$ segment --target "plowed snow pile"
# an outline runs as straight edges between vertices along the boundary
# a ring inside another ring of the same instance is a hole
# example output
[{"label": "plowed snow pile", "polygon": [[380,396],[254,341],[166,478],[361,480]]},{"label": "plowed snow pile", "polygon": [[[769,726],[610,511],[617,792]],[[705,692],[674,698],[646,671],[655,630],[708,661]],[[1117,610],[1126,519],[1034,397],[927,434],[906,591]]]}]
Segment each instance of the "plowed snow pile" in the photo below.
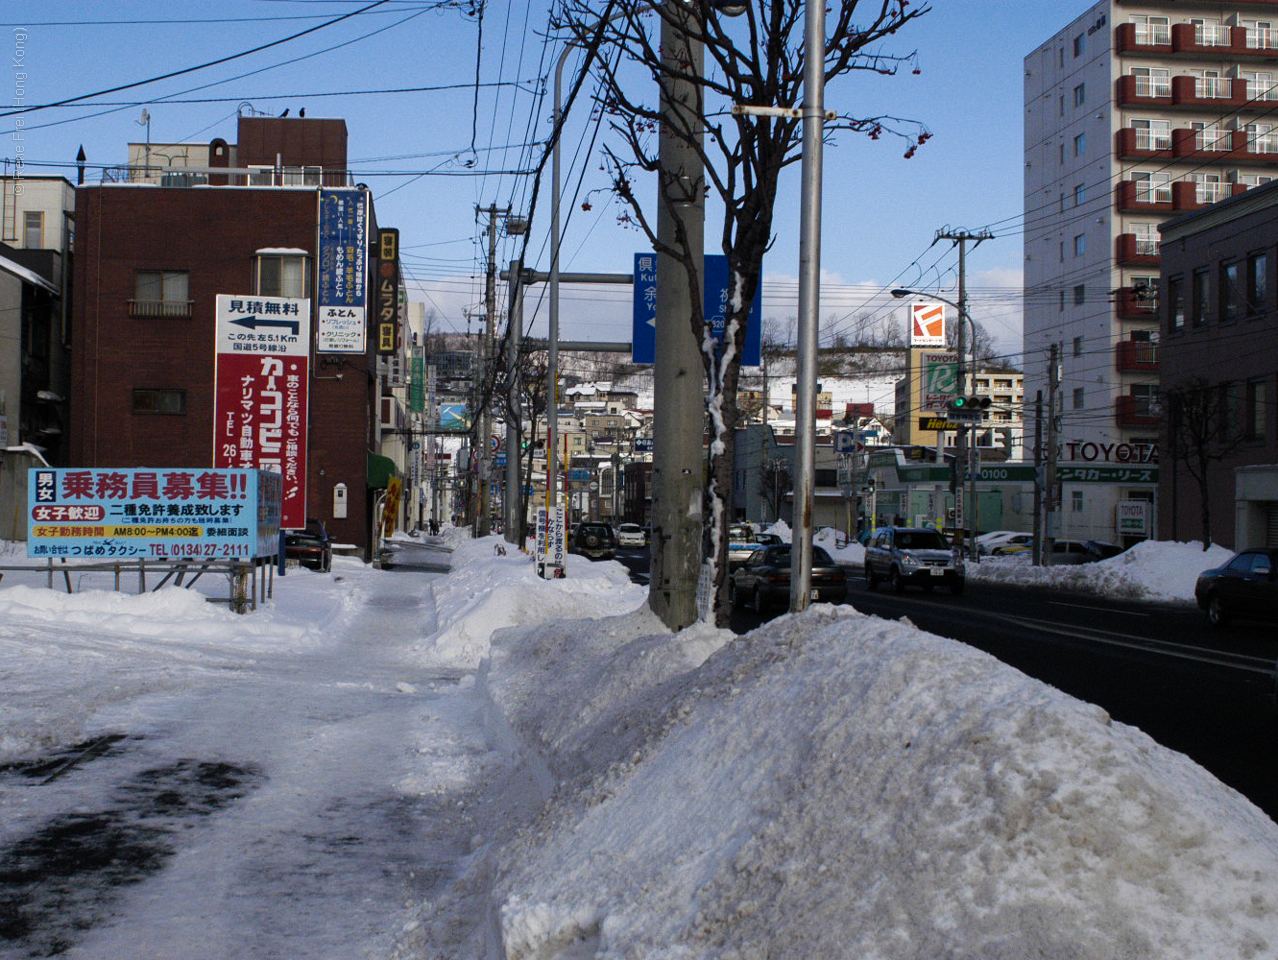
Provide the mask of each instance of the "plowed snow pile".
[{"label": "plowed snow pile", "polygon": [[1182,755],[967,646],[843,608],[819,607],[800,617],[783,617],[738,640],[702,627],[672,637],[642,615],[511,628],[493,634],[488,683],[516,733],[543,753],[561,785],[546,814],[500,854],[495,903],[508,960],[580,958],[950,960],[1262,958],[1278,955],[1278,827],[1254,806]]}]

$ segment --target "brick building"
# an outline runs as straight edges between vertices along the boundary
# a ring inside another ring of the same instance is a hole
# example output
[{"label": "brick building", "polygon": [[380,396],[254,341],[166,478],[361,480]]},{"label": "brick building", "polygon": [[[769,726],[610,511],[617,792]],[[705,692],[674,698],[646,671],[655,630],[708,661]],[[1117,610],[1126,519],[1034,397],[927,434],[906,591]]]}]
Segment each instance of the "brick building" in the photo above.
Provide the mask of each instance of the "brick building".
[{"label": "brick building", "polygon": [[354,544],[368,556],[376,491],[388,483],[387,461],[381,457],[375,353],[377,338],[369,334],[333,353],[315,338],[319,317],[317,294],[332,266],[321,250],[321,210],[339,189],[361,209],[361,240],[341,249],[341,256],[362,267],[357,278],[346,271],[343,282],[368,293],[367,316],[371,317],[377,222],[366,187],[350,188],[346,168],[346,127],[342,120],[240,117],[237,146],[217,139],[207,146],[208,167],[187,166],[180,175],[158,176],[146,169],[119,182],[82,186],[76,192],[77,247],[72,357],[70,463],[80,466],[215,466],[215,320],[218,295],[307,298],[312,299],[306,470],[306,514],[323,520],[336,540]]}]

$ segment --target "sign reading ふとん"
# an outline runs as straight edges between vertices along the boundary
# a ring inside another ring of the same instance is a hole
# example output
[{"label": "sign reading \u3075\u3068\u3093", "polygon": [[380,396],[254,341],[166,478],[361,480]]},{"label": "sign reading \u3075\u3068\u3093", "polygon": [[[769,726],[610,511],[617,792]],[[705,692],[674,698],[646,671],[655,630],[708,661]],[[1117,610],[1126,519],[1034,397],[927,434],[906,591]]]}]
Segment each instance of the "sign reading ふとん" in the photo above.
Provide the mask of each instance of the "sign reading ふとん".
[{"label": "sign reading \u3075\u3068\u3093", "polygon": [[305,299],[249,296],[218,295],[216,313],[216,343],[214,465],[218,467],[267,470],[282,476],[282,527],[288,529],[306,526],[307,415],[310,348],[310,301]]}]

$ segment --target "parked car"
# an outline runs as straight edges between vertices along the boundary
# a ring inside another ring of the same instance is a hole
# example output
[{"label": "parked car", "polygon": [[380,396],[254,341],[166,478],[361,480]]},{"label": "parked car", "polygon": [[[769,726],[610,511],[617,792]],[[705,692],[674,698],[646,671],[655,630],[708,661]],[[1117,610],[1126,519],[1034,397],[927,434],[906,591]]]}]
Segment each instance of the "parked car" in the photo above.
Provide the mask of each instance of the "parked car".
[{"label": "parked car", "polygon": [[1093,540],[1084,541],[1084,546],[1096,556],[1098,560],[1105,560],[1117,556],[1126,551],[1127,547],[1103,541]]},{"label": "parked car", "polygon": [[286,531],[284,548],[286,561],[295,560],[301,565],[322,572],[327,572],[331,569],[332,553],[332,542],[321,520],[308,518],[306,528]]},{"label": "parked car", "polygon": [[[789,603],[791,591],[791,545],[782,543],[757,547],[744,564],[737,569],[728,583],[733,604],[744,601],[760,613],[769,606]],[[845,600],[847,591],[846,572],[838,566],[824,549],[814,546],[812,552],[811,588],[810,599],[816,602],[838,603]]]},{"label": "parked car", "polygon": [[763,533],[756,533],[745,538],[730,537],[728,552],[728,568],[730,573],[745,563],[757,548],[761,546],[774,546],[783,544],[781,537],[775,534]]},{"label": "parked car", "polygon": [[617,527],[616,536],[617,545],[621,547],[644,547],[647,541],[642,527],[633,523],[622,523]]},{"label": "parked car", "polygon": [[1032,543],[1033,534],[1021,532],[1003,531],[996,531],[982,535],[977,538],[978,549],[982,556],[987,555],[1000,556],[1017,552],[1025,546]]},{"label": "parked car", "polygon": [[1225,626],[1232,618],[1278,620],[1278,548],[1256,548],[1239,552],[1223,565],[1202,572],[1196,581],[1195,596],[1198,606],[1206,612],[1209,620],[1214,626]]},{"label": "parked car", "polygon": [[907,584],[917,585],[930,592],[937,584],[943,584],[954,594],[961,594],[965,586],[965,566],[959,554],[939,532],[930,528],[886,527],[877,529],[865,552],[865,574],[869,589],[876,589],[879,582],[888,582],[895,591],[902,592]]},{"label": "parked car", "polygon": [[570,540],[569,551],[586,556],[592,559],[611,559],[615,557],[616,539],[610,526],[601,522],[583,522],[576,525]]}]

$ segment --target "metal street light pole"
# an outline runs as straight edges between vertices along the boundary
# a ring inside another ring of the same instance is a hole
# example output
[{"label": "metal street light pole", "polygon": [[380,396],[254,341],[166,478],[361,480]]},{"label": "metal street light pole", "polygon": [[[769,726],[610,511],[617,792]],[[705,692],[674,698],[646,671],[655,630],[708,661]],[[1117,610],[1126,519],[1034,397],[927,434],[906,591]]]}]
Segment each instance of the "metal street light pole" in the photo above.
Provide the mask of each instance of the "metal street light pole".
[{"label": "metal street light pole", "polygon": [[815,467],[815,425],[821,248],[821,210],[823,151],[825,42],[825,0],[806,0],[800,250],[798,362],[798,379],[796,421],[796,471],[794,491],[794,526],[791,555],[791,612],[801,612],[808,607],[811,590],[812,564],[812,542],[814,533],[813,498]]}]

